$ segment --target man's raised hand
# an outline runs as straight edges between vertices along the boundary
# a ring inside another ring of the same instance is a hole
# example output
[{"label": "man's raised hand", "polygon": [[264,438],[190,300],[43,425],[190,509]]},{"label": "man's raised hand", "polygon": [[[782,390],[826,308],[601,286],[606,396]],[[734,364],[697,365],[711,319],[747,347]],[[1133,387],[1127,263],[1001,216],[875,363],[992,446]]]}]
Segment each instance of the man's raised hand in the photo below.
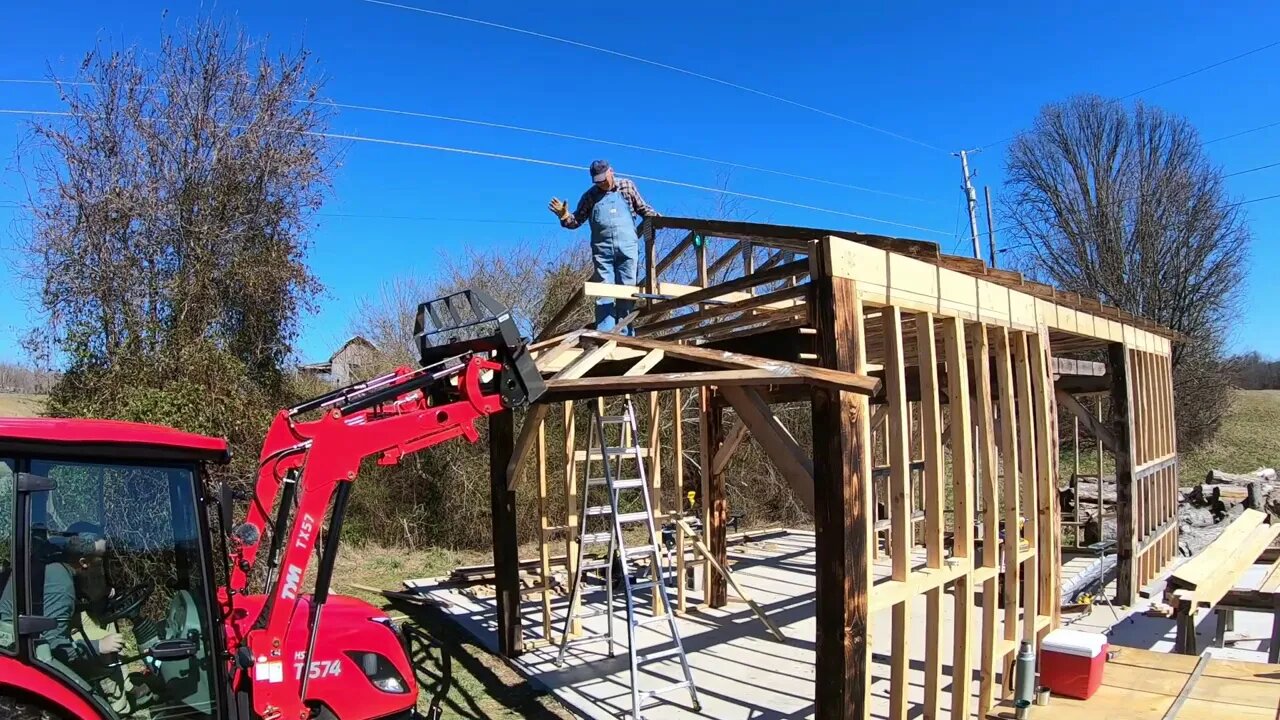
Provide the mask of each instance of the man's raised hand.
[{"label": "man's raised hand", "polygon": [[566,215],[568,211],[566,202],[557,198],[553,197],[548,206],[549,210],[558,217],[562,218]]}]

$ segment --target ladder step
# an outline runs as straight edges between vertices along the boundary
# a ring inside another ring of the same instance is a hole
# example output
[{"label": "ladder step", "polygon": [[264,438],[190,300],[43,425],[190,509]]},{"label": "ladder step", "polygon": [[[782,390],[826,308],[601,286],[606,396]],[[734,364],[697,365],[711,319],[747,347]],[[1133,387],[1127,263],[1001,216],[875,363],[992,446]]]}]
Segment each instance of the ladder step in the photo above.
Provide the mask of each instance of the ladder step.
[{"label": "ladder step", "polygon": [[624,549],[624,555],[628,558],[644,555],[657,553],[657,548],[652,545],[643,545],[641,546],[636,546]]},{"label": "ladder step", "polygon": [[610,424],[624,424],[629,423],[630,419],[628,415],[604,415],[599,417],[603,423]]},{"label": "ladder step", "polygon": [[608,515],[612,514],[612,506],[602,505],[604,506],[596,506],[588,507],[585,512],[585,515],[590,516],[595,516]]},{"label": "ladder step", "polygon": [[[600,448],[592,448],[590,451],[590,460],[601,460],[604,456],[613,457],[624,456],[628,458],[634,458],[637,450],[641,458],[646,458],[650,455],[647,447],[641,447],[637,448],[631,447],[626,448],[616,447],[607,447],[602,455]],[[575,461],[581,462],[588,459],[588,450],[577,450],[574,454]]]},{"label": "ladder step", "polygon": [[[626,479],[614,480],[612,484],[614,490],[633,489],[645,488],[644,480],[639,478],[628,478]],[[607,485],[608,481],[604,478],[591,478],[586,481],[587,486],[600,486]]]},{"label": "ladder step", "polygon": [[583,545],[590,544],[595,544],[608,543],[612,537],[612,532],[601,532],[599,533],[588,533],[580,535],[579,539],[579,543]]},{"label": "ladder step", "polygon": [[585,563],[580,568],[585,571],[608,568],[611,563],[608,561],[599,561],[595,562]]},{"label": "ladder step", "polygon": [[688,688],[691,684],[687,681],[682,681],[671,685],[651,690],[644,690],[640,691],[640,695],[652,697],[655,696],[676,690]]},{"label": "ladder step", "polygon": [[634,623],[636,627],[642,627],[655,624],[669,622],[670,618],[669,614],[665,613],[655,616],[639,620]]},{"label": "ladder step", "polygon": [[647,522],[651,517],[649,513],[645,511],[638,511],[638,512],[618,514],[617,518],[617,522],[624,523]]}]

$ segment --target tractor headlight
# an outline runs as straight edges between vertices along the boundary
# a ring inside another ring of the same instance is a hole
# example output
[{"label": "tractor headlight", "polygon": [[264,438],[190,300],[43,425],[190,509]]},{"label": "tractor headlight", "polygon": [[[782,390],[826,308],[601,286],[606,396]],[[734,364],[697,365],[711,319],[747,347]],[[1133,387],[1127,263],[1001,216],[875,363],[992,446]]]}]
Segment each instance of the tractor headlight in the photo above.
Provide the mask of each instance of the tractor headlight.
[{"label": "tractor headlight", "polygon": [[370,678],[374,686],[388,693],[402,694],[407,692],[400,680],[398,676],[386,676],[388,677]]},{"label": "tractor headlight", "polygon": [[382,691],[395,694],[403,694],[408,692],[407,684],[395,667],[388,659],[379,653],[363,651],[347,651],[347,655],[356,665],[373,685]]}]

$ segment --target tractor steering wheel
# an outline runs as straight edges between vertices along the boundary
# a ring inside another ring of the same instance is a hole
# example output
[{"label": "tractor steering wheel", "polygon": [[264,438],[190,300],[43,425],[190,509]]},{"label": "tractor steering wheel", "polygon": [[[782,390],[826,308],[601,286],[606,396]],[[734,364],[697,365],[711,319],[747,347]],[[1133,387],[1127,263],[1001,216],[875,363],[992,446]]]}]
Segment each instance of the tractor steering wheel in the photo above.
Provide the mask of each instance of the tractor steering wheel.
[{"label": "tractor steering wheel", "polygon": [[151,595],[154,589],[154,583],[145,581],[109,598],[106,602],[106,607],[102,616],[99,620],[101,624],[105,625],[134,615]]}]

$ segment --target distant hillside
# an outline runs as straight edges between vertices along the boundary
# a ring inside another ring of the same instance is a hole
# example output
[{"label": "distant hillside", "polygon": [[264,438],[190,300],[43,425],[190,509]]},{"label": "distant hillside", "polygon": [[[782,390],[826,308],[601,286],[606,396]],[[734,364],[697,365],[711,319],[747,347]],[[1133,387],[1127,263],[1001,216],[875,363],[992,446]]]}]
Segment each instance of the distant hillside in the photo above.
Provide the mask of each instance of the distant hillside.
[{"label": "distant hillside", "polygon": [[0,393],[0,417],[36,417],[44,410],[47,402],[47,395],[9,393]]},{"label": "distant hillside", "polygon": [[1280,468],[1280,390],[1238,390],[1233,393],[1233,406],[1220,431],[1211,443],[1196,452],[1182,453],[1180,460],[1182,483],[1186,484],[1202,481],[1208,470],[1217,469],[1234,473],[1246,473],[1262,467]]}]

